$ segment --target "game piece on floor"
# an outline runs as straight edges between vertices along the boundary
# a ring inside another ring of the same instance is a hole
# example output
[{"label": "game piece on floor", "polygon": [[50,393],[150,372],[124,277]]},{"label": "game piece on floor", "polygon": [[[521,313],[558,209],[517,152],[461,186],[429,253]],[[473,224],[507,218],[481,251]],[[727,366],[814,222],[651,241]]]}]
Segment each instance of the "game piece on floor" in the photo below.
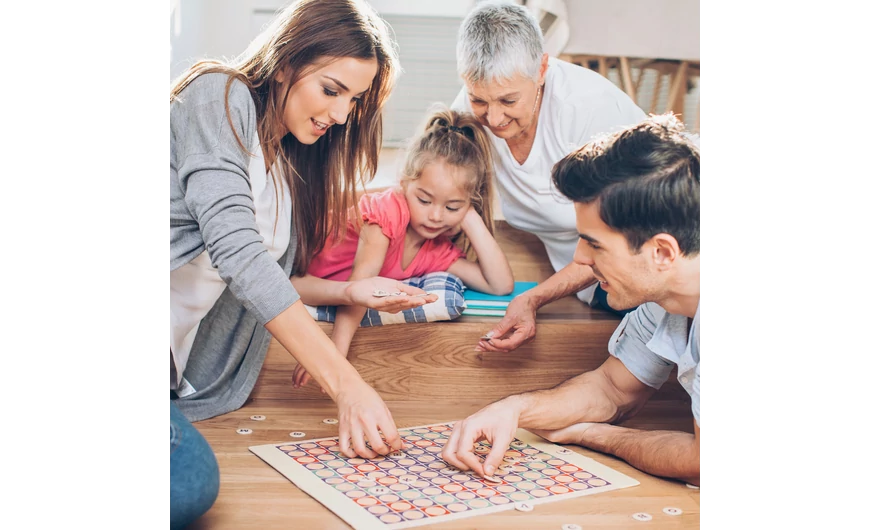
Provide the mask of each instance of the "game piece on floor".
[{"label": "game piece on floor", "polygon": [[632,515],[632,516],[635,520],[642,521],[649,521],[653,519],[653,517],[646,513],[640,512]]},{"label": "game piece on floor", "polygon": [[301,438],[305,436],[305,433],[300,431],[295,431],[290,433],[290,436],[296,438]]},{"label": "game piece on floor", "polygon": [[266,418],[266,416],[262,415],[253,415],[249,418],[252,420],[257,421],[264,421]]},{"label": "game piece on floor", "polygon": [[237,434],[247,435],[252,433],[253,431],[250,429],[244,428],[240,428],[236,430]]},{"label": "game piece on floor", "polygon": [[[518,503],[533,505],[611,491],[637,485],[637,481],[578,453],[556,456],[559,447],[521,428],[506,455],[513,458],[512,472],[500,471],[495,483],[490,483],[484,478],[454,468],[440,459],[440,452],[452,432],[452,423],[398,429],[406,449],[372,459],[345,457],[340,450],[337,437],[254,446],[250,450],[335,514],[357,530],[404,529],[514,509]],[[485,441],[474,444],[477,457],[491,449]]]},{"label": "game piece on floor", "polygon": [[534,509],[533,505],[523,502],[515,504],[515,508],[516,510],[524,512],[529,512],[533,510]]},{"label": "game piece on floor", "polygon": [[338,422],[338,420],[333,418],[328,418],[321,421],[325,424],[337,424]]},{"label": "game piece on floor", "polygon": [[574,524],[563,524],[561,527],[562,530],[582,530],[582,527],[578,525]]},{"label": "game piece on floor", "polygon": [[680,508],[672,507],[666,507],[662,509],[663,513],[664,513],[668,515],[675,516],[681,515],[683,513],[681,509]]},{"label": "game piece on floor", "polygon": [[699,487],[689,483],[686,483],[686,487],[688,487],[690,489],[699,489]]}]

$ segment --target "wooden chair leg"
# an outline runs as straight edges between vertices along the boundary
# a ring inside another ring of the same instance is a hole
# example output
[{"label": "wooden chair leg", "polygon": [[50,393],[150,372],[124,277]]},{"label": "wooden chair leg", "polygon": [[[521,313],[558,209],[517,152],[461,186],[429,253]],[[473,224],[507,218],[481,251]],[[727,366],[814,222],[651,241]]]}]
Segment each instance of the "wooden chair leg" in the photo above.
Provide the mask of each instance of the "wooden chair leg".
[{"label": "wooden chair leg", "polygon": [[683,111],[683,106],[686,90],[686,74],[688,67],[688,61],[682,61],[678,67],[675,73],[672,77],[672,81],[669,89],[669,93],[666,111],[671,111],[678,115],[682,115]]},{"label": "wooden chair leg", "polygon": [[620,76],[622,83],[624,92],[636,103],[637,101],[636,92],[631,73],[629,61],[626,57],[619,57],[620,71]]},{"label": "wooden chair leg", "polygon": [[606,57],[602,56],[598,58],[598,70],[599,74],[605,77],[608,77],[608,66]]},{"label": "wooden chair leg", "polygon": [[656,69],[656,77],[654,85],[652,100],[649,110],[649,113],[654,114],[656,113],[656,109],[659,99],[661,90],[663,74],[660,70]]}]

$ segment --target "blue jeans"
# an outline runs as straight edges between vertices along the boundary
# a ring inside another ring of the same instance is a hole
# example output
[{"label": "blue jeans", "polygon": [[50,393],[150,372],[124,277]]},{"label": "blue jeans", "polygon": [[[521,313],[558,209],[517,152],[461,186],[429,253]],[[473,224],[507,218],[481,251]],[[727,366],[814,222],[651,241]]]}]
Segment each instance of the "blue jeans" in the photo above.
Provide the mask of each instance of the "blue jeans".
[{"label": "blue jeans", "polygon": [[206,512],[214,503],[217,497],[219,488],[219,469],[213,451],[205,439],[185,417],[174,403],[170,400],[170,443],[171,447],[170,460],[170,529],[183,529]]}]

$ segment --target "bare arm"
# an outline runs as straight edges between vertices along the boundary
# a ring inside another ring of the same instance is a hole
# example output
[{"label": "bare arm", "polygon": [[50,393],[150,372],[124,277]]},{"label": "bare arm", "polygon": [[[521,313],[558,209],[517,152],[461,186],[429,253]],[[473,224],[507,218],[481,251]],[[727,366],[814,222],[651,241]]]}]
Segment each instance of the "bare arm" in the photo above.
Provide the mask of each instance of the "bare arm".
[{"label": "bare arm", "polygon": [[508,306],[505,316],[490,330],[489,335],[493,340],[479,342],[475,350],[507,353],[532,340],[536,334],[536,311],[542,306],[586,288],[595,281],[590,267],[572,262],[537,286],[512,300]]},{"label": "bare arm", "polygon": [[[471,469],[480,474],[490,474],[501,462],[517,427],[541,431],[558,430],[579,422],[595,422],[620,421],[633,415],[648,399],[655,390],[638,381],[616,357],[610,357],[599,368],[570,379],[552,389],[532,392],[511,396],[490,405],[462,421],[454,423],[454,431],[442,452],[443,459],[461,469]],[[492,443],[492,450],[482,465],[473,452],[474,442],[484,437]]]},{"label": "bare arm", "polygon": [[[376,276],[383,266],[389,244],[389,240],[383,233],[379,226],[366,224],[361,231],[352,271],[349,279],[351,283],[362,278],[368,278]],[[367,309],[364,305],[341,305],[337,308],[335,321],[331,339],[341,356],[347,357],[352,340]],[[294,387],[298,388],[307,384],[313,374],[309,374],[307,368],[300,364],[294,371],[292,379]],[[309,288],[313,282],[308,281],[304,288]]]},{"label": "bare arm", "polygon": [[[437,295],[427,293],[421,289],[409,285],[396,280],[380,277],[376,277],[344,282],[321,279],[310,275],[294,276],[290,278],[304,304],[313,306],[326,305],[357,305],[391,313],[395,313],[429,303],[437,301]],[[392,293],[401,291],[411,296],[399,296],[377,297],[373,296],[374,290],[379,290]]]},{"label": "bare arm", "polygon": [[617,456],[636,468],[653,475],[677,479],[700,486],[700,427],[694,422],[694,434],[674,431],[651,431],[632,429],[599,423],[578,425],[575,433],[570,432],[571,428],[565,429],[567,435],[550,437],[544,436],[555,443],[575,443],[593,450]]},{"label": "bare arm", "polygon": [[477,263],[461,258],[457,261],[446,271],[457,276],[468,286],[475,290],[496,295],[503,295],[511,293],[514,287],[514,280],[512,271],[506,257],[501,249],[477,212],[471,207],[461,223],[461,229],[469,240],[478,258]]},{"label": "bare arm", "polygon": [[[383,233],[379,225],[366,224],[361,231],[352,271],[349,280],[353,281],[359,279],[377,276],[383,267],[390,241]],[[352,339],[366,311],[366,307],[354,305],[338,307],[332,335],[332,339],[339,351],[347,356]]]},{"label": "bare arm", "polygon": [[[301,301],[297,301],[265,325],[266,329],[306,368],[339,407],[339,438],[341,451],[348,456],[361,455],[367,458],[376,457],[375,452],[382,454],[401,448],[402,444],[389,410],[375,391],[365,383],[353,367],[337,350],[334,345],[307,312]],[[382,431],[387,444],[382,441],[377,429]],[[366,438],[374,451],[367,449],[365,445]]]}]

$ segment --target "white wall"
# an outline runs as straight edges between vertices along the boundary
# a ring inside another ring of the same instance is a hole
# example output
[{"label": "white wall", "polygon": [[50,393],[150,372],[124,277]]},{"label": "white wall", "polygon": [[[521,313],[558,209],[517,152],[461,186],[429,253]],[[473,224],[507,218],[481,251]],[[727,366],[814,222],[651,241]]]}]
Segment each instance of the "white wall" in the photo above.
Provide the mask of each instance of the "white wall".
[{"label": "white wall", "polygon": [[[564,53],[659,58],[700,59],[700,0],[565,0],[571,33]],[[289,0],[170,0],[170,80],[174,79],[197,60],[205,58],[229,58],[241,53],[271,18],[276,10],[287,4]],[[369,0],[370,5],[386,18],[435,17],[462,19],[478,0]],[[384,148],[379,171],[373,186],[386,186],[394,182],[402,162],[402,152],[396,149]],[[409,69],[406,81],[412,78],[411,65],[402,64]],[[398,105],[403,98],[396,96],[392,106]],[[405,90],[418,90],[405,82]],[[396,92],[403,89],[401,78]],[[452,94],[447,99],[446,103],[452,102]]]},{"label": "white wall", "polygon": [[[279,0],[171,0],[170,29],[171,54],[170,65],[170,80],[176,77],[197,60],[205,58],[227,58],[241,53],[277,9],[290,2]],[[369,4],[382,15],[396,14],[414,16],[465,17],[475,0],[369,0]]]},{"label": "white wall", "polygon": [[649,58],[700,60],[700,0],[567,0],[569,23],[571,31],[564,53]]},{"label": "white wall", "polygon": [[[571,31],[565,53],[700,60],[700,0],[566,0]],[[241,53],[273,11],[287,4],[282,0],[171,0],[170,34],[171,44],[170,79],[174,78],[197,59],[228,57]],[[463,17],[473,6],[475,0],[370,0],[370,4],[381,14],[454,17]]]}]

